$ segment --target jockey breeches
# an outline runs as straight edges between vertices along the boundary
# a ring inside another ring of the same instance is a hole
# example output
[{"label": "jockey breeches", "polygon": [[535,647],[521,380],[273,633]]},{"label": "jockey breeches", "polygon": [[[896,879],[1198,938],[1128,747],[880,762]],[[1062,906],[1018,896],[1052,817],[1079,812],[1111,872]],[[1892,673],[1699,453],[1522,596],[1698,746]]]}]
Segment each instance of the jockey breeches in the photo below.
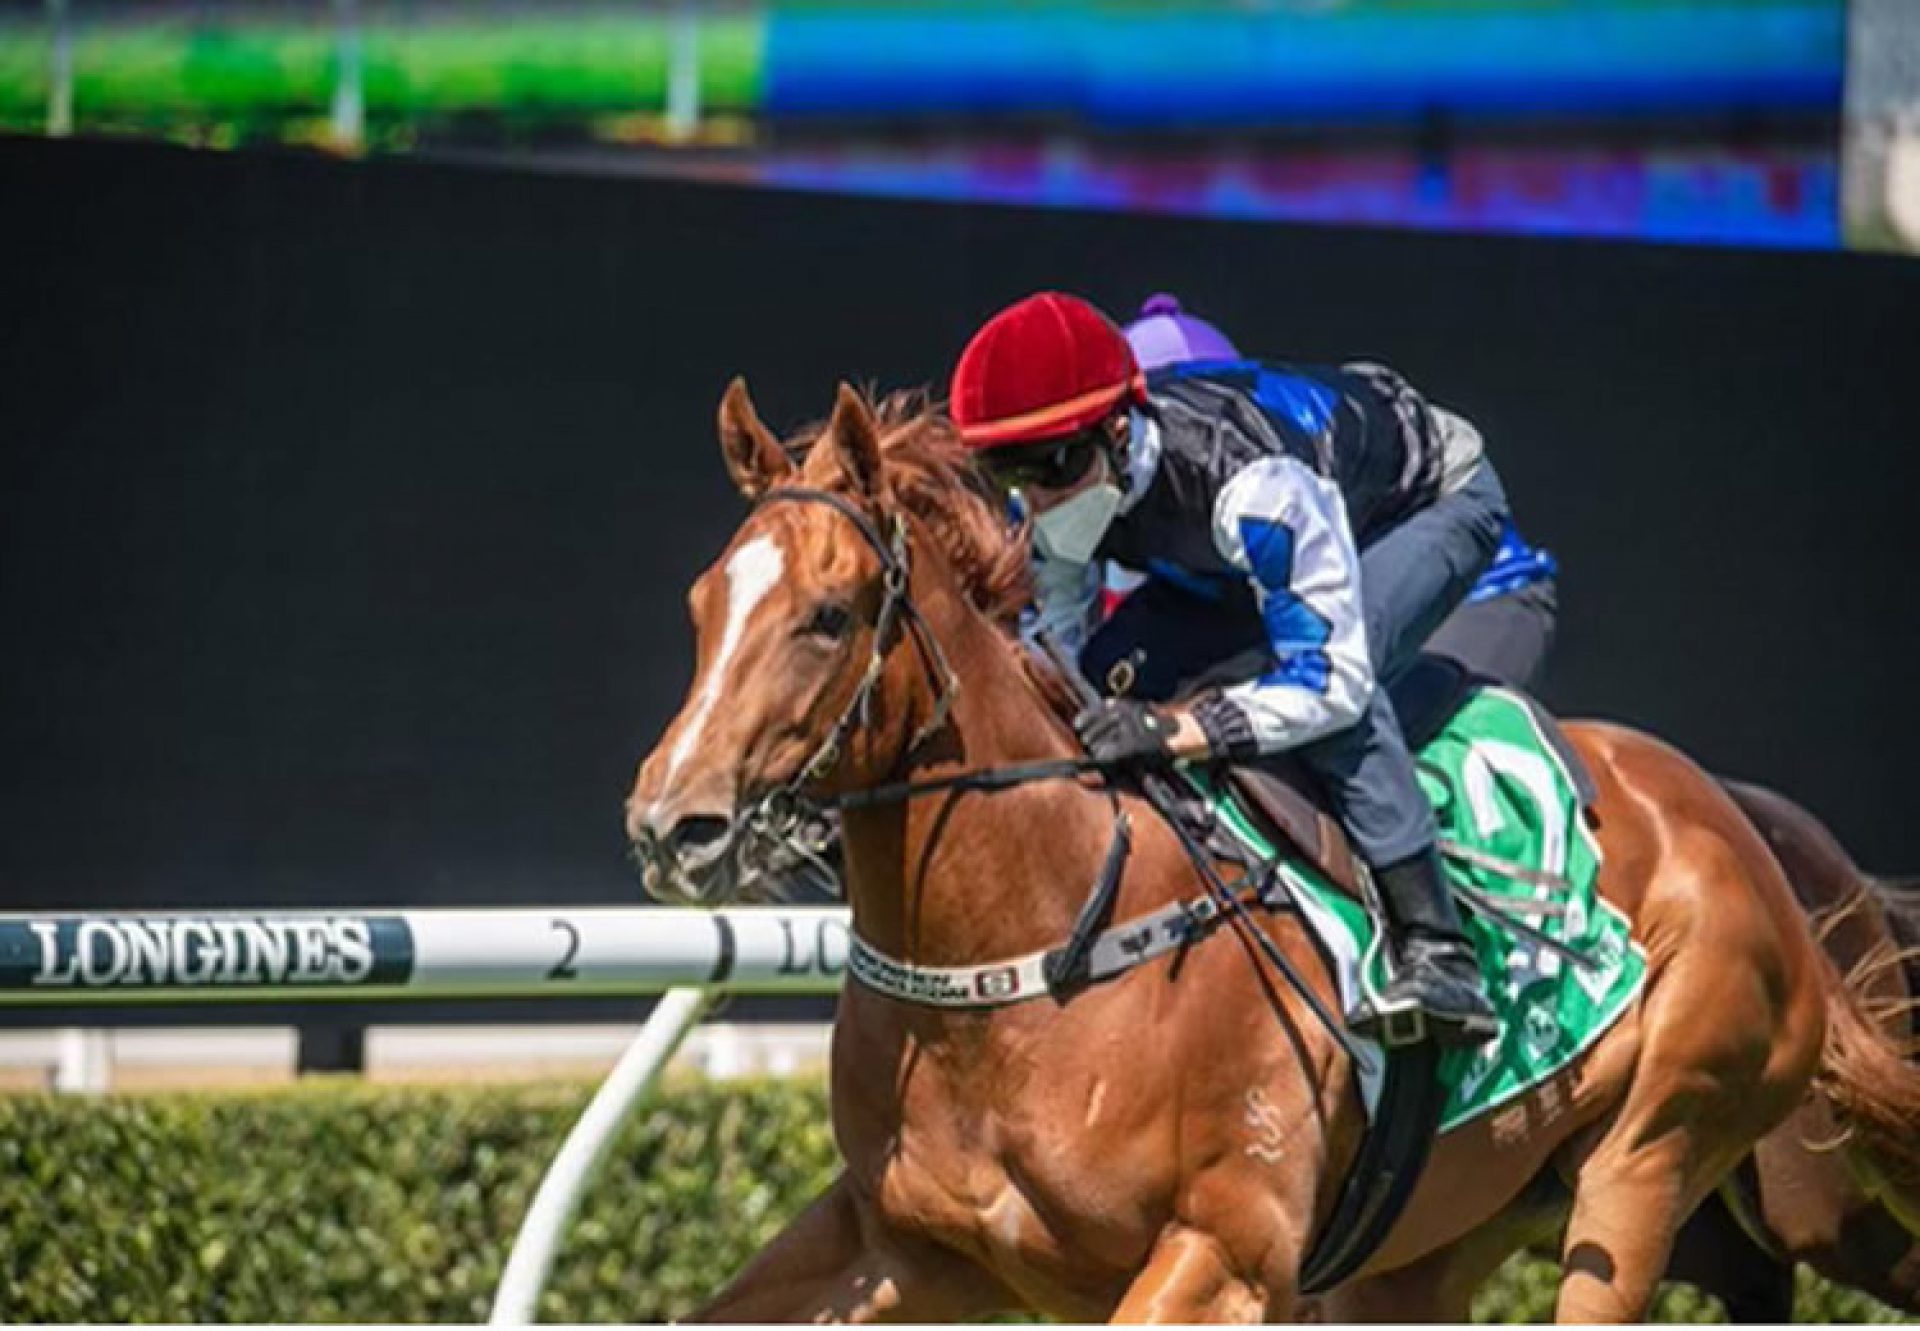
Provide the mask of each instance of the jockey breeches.
[{"label": "jockey breeches", "polygon": [[[1362,597],[1370,653],[1378,680],[1389,679],[1412,663],[1428,639],[1466,595],[1493,556],[1508,508],[1504,491],[1490,463],[1484,461],[1458,490],[1437,500],[1373,542],[1361,554]],[[1357,851],[1374,867],[1395,863],[1431,848],[1436,834],[1432,810],[1417,781],[1413,760],[1385,688],[1377,686],[1358,724],[1300,749],[1300,757],[1318,774]]]},{"label": "jockey breeches", "polygon": [[1473,675],[1518,687],[1535,695],[1543,682],[1545,661],[1553,643],[1557,614],[1557,584],[1550,578],[1504,594],[1459,605],[1424,646],[1426,652],[1452,659]]}]

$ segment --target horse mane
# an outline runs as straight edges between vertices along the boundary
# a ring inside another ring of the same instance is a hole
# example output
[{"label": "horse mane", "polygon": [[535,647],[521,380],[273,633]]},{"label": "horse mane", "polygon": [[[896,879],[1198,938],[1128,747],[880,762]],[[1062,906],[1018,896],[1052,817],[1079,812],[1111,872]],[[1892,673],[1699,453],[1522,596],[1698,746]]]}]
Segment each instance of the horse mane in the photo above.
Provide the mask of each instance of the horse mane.
[{"label": "horse mane", "polygon": [[[926,387],[880,393],[868,385],[860,388],[878,426],[886,483],[891,497],[924,527],[941,549],[970,603],[1011,639],[1020,613],[1031,599],[1028,522],[1009,524],[1003,499],[985,477],[961,442],[958,428]],[[1072,690],[1050,663],[1031,650],[1017,650],[1015,654],[1037,691],[1056,715],[1070,719],[1078,707]],[[802,426],[785,446],[802,465],[810,461],[827,424],[823,419]]]},{"label": "horse mane", "polygon": [[[961,444],[958,429],[923,387],[877,395],[871,388],[862,390],[878,427],[887,488],[892,498],[923,525],[939,545],[971,603],[1001,629],[1010,630],[1030,596],[1026,528],[1009,526],[1002,502]],[[787,444],[788,452],[809,463],[827,422],[816,421],[802,427]]]}]

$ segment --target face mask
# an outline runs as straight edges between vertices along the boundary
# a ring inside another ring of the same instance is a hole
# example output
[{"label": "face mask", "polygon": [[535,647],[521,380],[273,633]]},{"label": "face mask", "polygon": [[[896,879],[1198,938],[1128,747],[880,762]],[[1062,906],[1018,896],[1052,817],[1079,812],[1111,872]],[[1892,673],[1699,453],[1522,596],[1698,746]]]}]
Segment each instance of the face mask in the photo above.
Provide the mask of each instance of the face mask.
[{"label": "face mask", "polygon": [[1046,558],[1081,564],[1090,562],[1121,504],[1122,491],[1110,482],[1101,481],[1036,517],[1034,525],[1034,543],[1040,554]]}]

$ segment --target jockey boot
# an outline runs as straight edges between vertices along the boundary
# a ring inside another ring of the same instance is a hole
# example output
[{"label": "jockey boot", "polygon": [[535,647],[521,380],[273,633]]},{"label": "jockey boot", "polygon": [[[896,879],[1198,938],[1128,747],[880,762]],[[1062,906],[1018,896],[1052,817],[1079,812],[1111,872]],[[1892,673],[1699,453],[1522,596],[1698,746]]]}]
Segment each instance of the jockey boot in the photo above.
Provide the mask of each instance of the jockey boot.
[{"label": "jockey boot", "polygon": [[1442,1046],[1475,1046],[1499,1034],[1499,1022],[1489,1002],[1474,952],[1465,935],[1436,850],[1429,851],[1375,870],[1374,876],[1391,930],[1397,966],[1374,1003],[1378,1034],[1388,1044],[1406,1042],[1394,1036],[1409,1029],[1408,1015],[1419,1012],[1427,1032]]}]

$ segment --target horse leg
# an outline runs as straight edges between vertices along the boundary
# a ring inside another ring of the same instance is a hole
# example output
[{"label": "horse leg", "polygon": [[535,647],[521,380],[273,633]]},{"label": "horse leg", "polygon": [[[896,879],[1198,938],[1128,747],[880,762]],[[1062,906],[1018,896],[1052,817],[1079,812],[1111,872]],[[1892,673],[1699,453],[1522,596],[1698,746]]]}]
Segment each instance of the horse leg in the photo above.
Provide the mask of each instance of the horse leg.
[{"label": "horse leg", "polygon": [[1836,1283],[1857,1290],[1910,1315],[1920,1312],[1920,1243],[1885,1209],[1874,1208],[1851,1216],[1834,1245],[1802,1253],[1803,1259],[1819,1274]]},{"label": "horse leg", "polygon": [[1291,1310],[1291,1290],[1281,1300],[1237,1270],[1224,1245],[1213,1234],[1176,1222],[1162,1231],[1146,1265],[1134,1279],[1110,1320],[1117,1323],[1168,1323],[1261,1322],[1272,1305],[1283,1313]]},{"label": "horse leg", "polygon": [[804,1322],[957,1321],[1005,1309],[1012,1301],[991,1277],[955,1253],[903,1236],[879,1235],[843,1174],[782,1231],[713,1299],[688,1320],[725,1323]]},{"label": "horse leg", "polygon": [[1713,1173],[1698,1164],[1708,1144],[1683,1120],[1684,1112],[1659,1113],[1623,1112],[1579,1167],[1574,1206],[1562,1248],[1563,1273],[1556,1305],[1556,1320],[1562,1323],[1626,1323],[1643,1321],[1666,1268],[1680,1223],[1713,1181]]},{"label": "horse leg", "polygon": [[1652,979],[1638,1018],[1641,1040],[1630,1090],[1618,1110],[1575,1141],[1563,1155],[1576,1180],[1573,1210],[1563,1242],[1563,1274],[1555,1316],[1562,1322],[1628,1322],[1644,1320],[1684,1220],[1759,1137],[1788,1115],[1806,1083],[1812,1058],[1773,1058],[1773,1025],[1762,985],[1744,983],[1735,956],[1701,956],[1690,946],[1670,961],[1665,974]]},{"label": "horse leg", "polygon": [[1885,1204],[1848,1167],[1845,1148],[1821,1151],[1807,1144],[1836,1141],[1842,1131],[1828,1106],[1815,1096],[1755,1149],[1762,1190],[1758,1199],[1762,1220],[1790,1261],[1797,1258],[1828,1279],[1853,1288],[1910,1313],[1920,1311],[1920,1245]]},{"label": "horse leg", "polygon": [[1719,1194],[1709,1196],[1683,1225],[1677,1237],[1666,1278],[1688,1283],[1721,1300],[1730,1322],[1744,1324],[1776,1324],[1792,1320],[1794,1283],[1792,1260],[1783,1261],[1755,1243]]}]

